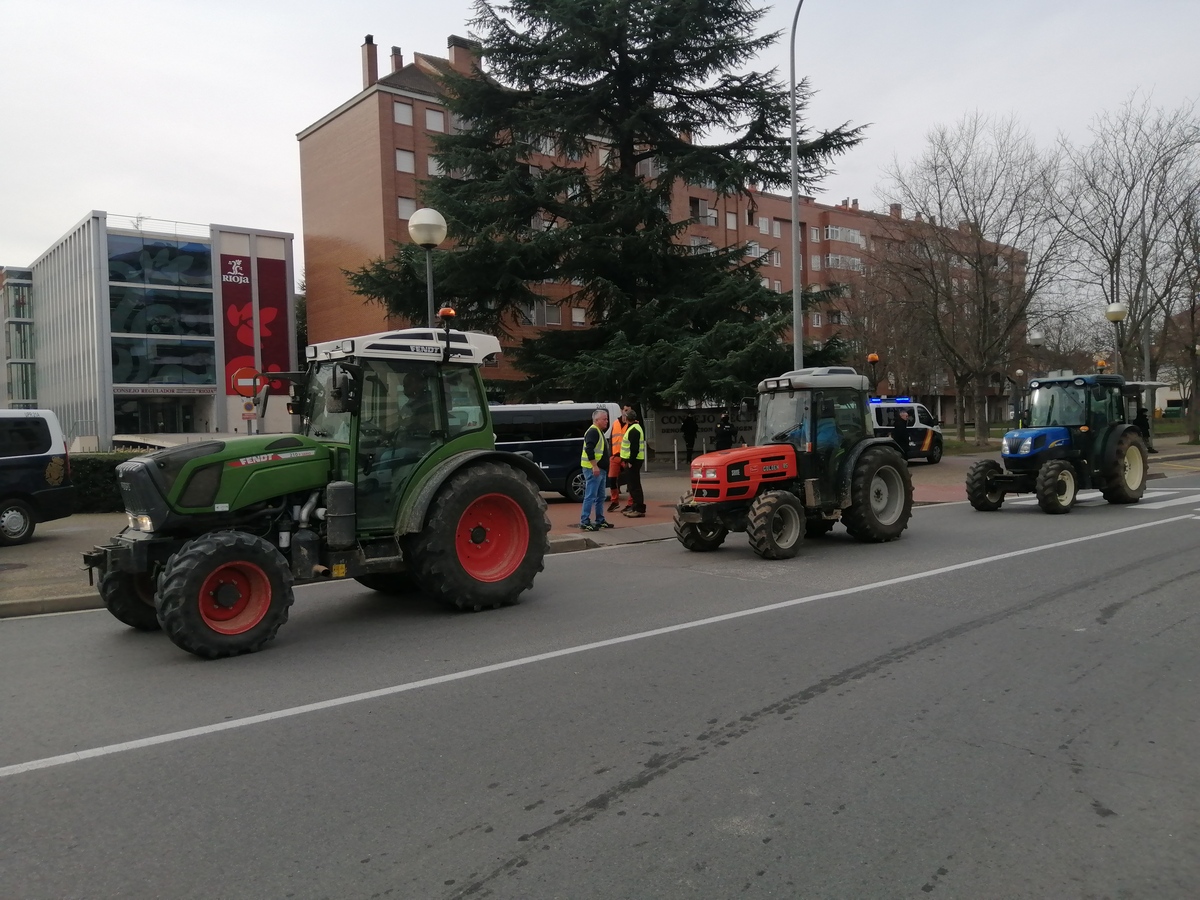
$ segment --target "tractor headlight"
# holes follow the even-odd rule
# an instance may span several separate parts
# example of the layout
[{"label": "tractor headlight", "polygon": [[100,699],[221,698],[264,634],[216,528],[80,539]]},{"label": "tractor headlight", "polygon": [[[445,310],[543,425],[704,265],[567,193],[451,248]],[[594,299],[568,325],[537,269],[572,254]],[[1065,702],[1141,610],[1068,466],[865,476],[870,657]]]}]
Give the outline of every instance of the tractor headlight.
[{"label": "tractor headlight", "polygon": [[145,514],[137,515],[127,512],[127,518],[129,527],[134,530],[150,533],[154,531],[154,527],[153,522],[150,516]]},{"label": "tractor headlight", "polygon": [[1026,454],[1030,452],[1032,447],[1032,437],[1026,437],[1019,446],[1017,453],[1020,455]]},{"label": "tractor headlight", "polygon": [[706,479],[717,479],[717,470],[714,466],[714,468],[705,468],[704,470],[703,477]]},{"label": "tractor headlight", "polygon": [[694,480],[700,480],[703,476],[703,472],[702,468],[697,466],[691,469],[691,478]]},{"label": "tractor headlight", "polygon": [[1001,439],[1001,452],[1004,454],[1008,454],[1010,451],[1010,445],[1009,438],[1006,436]]}]

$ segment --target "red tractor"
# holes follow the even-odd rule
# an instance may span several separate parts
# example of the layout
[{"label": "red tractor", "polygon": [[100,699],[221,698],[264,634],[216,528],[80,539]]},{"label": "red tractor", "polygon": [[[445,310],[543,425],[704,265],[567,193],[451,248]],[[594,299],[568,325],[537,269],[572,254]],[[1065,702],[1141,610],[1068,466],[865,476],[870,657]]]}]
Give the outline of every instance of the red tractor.
[{"label": "red tractor", "polygon": [[912,483],[905,458],[894,440],[876,437],[868,406],[868,380],[847,367],[801,369],[758,384],[756,446],[711,452],[696,458],[691,465],[691,489],[676,508],[675,532],[682,545],[693,552],[717,550],[730,531],[746,531],[751,548],[763,559],[782,559],[796,556],[803,538],[826,535],[840,520],[852,537],[863,542],[893,541],[902,535],[912,513]]}]

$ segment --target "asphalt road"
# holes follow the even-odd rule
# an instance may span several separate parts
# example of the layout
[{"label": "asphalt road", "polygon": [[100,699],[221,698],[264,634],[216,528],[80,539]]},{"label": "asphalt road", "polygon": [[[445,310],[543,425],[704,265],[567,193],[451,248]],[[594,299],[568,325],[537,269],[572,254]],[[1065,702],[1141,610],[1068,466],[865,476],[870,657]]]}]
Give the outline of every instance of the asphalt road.
[{"label": "asphalt road", "polygon": [[839,529],[785,563],[758,561],[740,535],[714,554],[690,554],[672,541],[555,555],[523,605],[476,615],[450,614],[419,597],[395,600],[346,585],[301,588],[291,620],[266,652],[206,663],[96,612],[0,621],[0,896],[19,898],[183,897],[262,898],[724,898],[728,897],[1193,898],[1200,896],[1200,653],[1199,578],[1200,476],[1156,481],[1144,503],[1129,508],[1087,502],[1068,516],[1049,516],[1024,503],[983,515],[962,504],[919,508],[902,542],[856,545]]}]

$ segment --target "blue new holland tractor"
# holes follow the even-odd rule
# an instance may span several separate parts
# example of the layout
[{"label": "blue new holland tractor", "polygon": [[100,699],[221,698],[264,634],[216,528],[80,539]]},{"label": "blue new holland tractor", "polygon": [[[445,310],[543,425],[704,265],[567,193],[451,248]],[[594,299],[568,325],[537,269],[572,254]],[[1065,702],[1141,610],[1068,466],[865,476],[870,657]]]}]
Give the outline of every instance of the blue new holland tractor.
[{"label": "blue new holland tractor", "polygon": [[994,460],[980,460],[969,469],[966,482],[968,500],[977,511],[998,511],[1007,493],[1034,493],[1041,510],[1053,514],[1068,513],[1074,505],[1079,489],[1098,488],[1109,503],[1136,503],[1144,493],[1147,475],[1147,447],[1139,430],[1127,420],[1127,399],[1137,398],[1138,388],[1117,375],[1092,374],[1031,381],[1028,410],[1023,414],[1022,426],[1005,434],[1001,446],[1003,465]]}]

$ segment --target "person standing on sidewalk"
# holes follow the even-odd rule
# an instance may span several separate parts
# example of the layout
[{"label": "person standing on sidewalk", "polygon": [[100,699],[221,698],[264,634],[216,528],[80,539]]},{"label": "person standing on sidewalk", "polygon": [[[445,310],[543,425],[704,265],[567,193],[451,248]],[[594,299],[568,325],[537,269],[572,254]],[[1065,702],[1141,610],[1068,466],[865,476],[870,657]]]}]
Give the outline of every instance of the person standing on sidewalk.
[{"label": "person standing on sidewalk", "polygon": [[631,505],[623,514],[630,518],[644,517],[646,513],[644,495],[640,479],[641,470],[645,460],[645,436],[636,413],[631,408],[626,414],[629,422],[624,435],[624,441],[620,452],[622,464],[627,468],[629,474],[628,481]]},{"label": "person standing on sidewalk", "polygon": [[900,447],[903,456],[907,459],[909,454],[908,428],[909,430],[908,414],[905,409],[898,410],[893,428],[893,438]]},{"label": "person standing on sidewalk", "polygon": [[689,412],[684,418],[681,427],[681,432],[684,440],[686,452],[686,460],[689,465],[695,455],[695,444],[698,433],[698,425],[693,415]]},{"label": "person standing on sidewalk", "polygon": [[608,470],[608,485],[610,502],[607,508],[607,512],[613,512],[618,510],[620,506],[620,485],[626,480],[622,471],[621,451],[623,435],[628,424],[628,414],[631,408],[627,403],[622,406],[622,415],[612,424],[611,437],[611,458]]},{"label": "person standing on sidewalk", "polygon": [[727,411],[721,414],[720,419],[715,428],[714,443],[715,451],[727,450],[732,448],[737,436],[737,430],[730,420],[730,413]]},{"label": "person standing on sidewalk", "polygon": [[[592,423],[585,433],[581,459],[581,465],[585,478],[585,487],[580,520],[580,526],[583,530],[590,531],[614,527],[604,519],[604,495],[610,456],[604,433],[608,426],[608,412],[604,409],[596,409],[592,415]],[[590,521],[594,510],[595,521]]]}]

